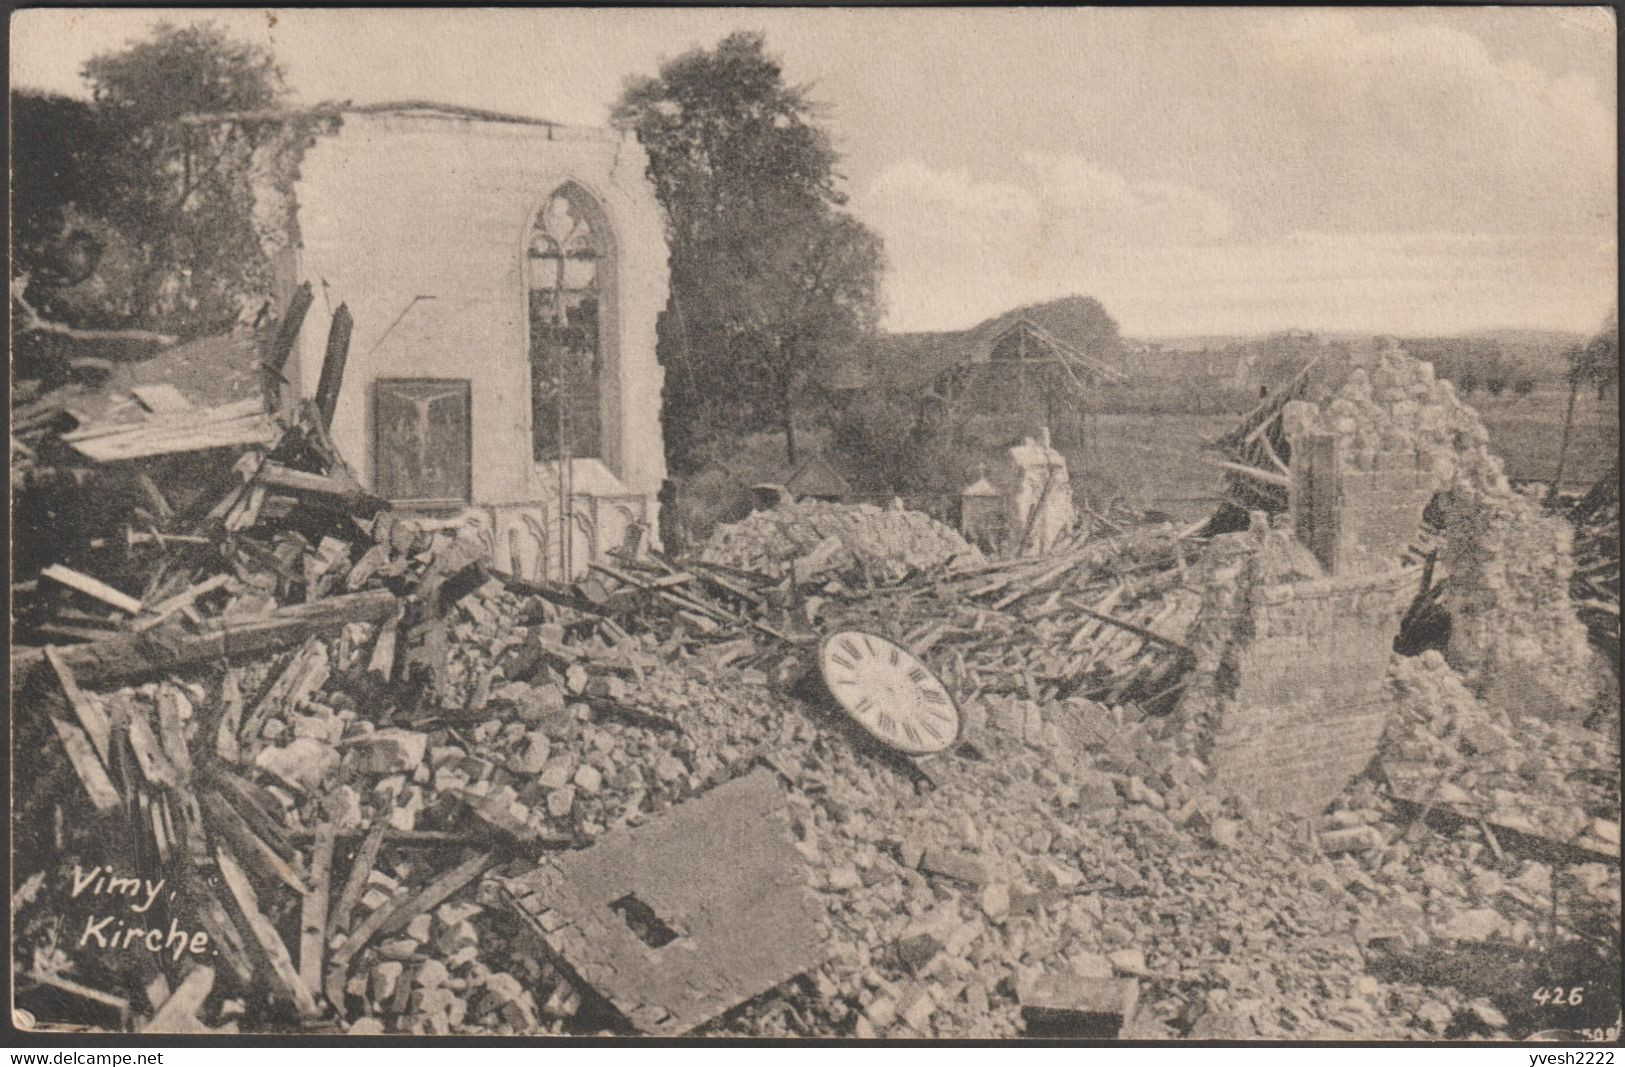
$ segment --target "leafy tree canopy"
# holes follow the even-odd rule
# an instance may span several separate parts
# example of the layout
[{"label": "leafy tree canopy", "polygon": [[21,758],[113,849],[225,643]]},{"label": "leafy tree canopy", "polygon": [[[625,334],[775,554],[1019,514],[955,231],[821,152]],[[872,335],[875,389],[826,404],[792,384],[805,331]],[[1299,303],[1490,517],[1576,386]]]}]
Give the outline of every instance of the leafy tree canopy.
[{"label": "leafy tree canopy", "polygon": [[677,470],[692,469],[705,442],[729,431],[776,426],[784,430],[789,459],[795,461],[795,408],[813,372],[835,347],[875,325],[883,254],[879,238],[840,208],[844,203],[833,144],[806,89],[785,84],[781,68],[758,33],[735,33],[708,50],[696,49],[663,64],[658,77],[631,78],[612,113],[613,124],[636,132],[649,154],[649,174],[666,215],[671,253],[673,302],[661,336],[661,357],[668,371],[664,418],[669,460]]},{"label": "leafy tree canopy", "polygon": [[26,276],[25,299],[41,313],[77,326],[149,328],[181,335],[227,328],[258,304],[270,277],[262,226],[281,227],[285,219],[256,219],[256,186],[290,191],[293,166],[311,131],[299,122],[197,121],[194,117],[277,107],[286,94],[281,70],[267,48],[233,40],[216,24],[157,25],[149,38],[91,58],[81,72],[91,92],[91,102],[13,91],[14,200],[20,249],[13,274]]}]

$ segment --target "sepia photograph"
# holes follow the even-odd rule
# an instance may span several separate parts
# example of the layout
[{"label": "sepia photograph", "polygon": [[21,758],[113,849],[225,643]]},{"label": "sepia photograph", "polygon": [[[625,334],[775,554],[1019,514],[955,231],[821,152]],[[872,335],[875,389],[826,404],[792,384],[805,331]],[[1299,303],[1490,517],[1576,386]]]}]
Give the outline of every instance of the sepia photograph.
[{"label": "sepia photograph", "polygon": [[1622,996],[1617,43],[1612,6],[1346,7],[22,8],[9,15],[10,1044],[92,1049],[100,1041],[294,1045],[676,1043],[1262,1045],[1619,1045]]}]

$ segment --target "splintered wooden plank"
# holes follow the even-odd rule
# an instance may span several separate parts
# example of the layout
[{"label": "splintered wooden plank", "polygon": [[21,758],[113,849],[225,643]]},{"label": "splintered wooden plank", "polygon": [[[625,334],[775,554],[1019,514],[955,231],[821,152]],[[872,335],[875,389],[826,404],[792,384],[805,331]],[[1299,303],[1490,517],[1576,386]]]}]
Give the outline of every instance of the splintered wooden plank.
[{"label": "splintered wooden plank", "polygon": [[130,391],[143,408],[150,412],[161,415],[189,412],[195,407],[175,386],[169,383],[156,383],[132,387]]},{"label": "splintered wooden plank", "polygon": [[338,397],[341,390],[353,326],[353,318],[346,304],[341,303],[334,313],[327,341],[327,346],[314,400],[323,428],[330,428],[336,411]]},{"label": "splintered wooden plank", "polygon": [[229,670],[222,681],[220,701],[221,710],[216,727],[216,752],[222,760],[233,764],[241,762],[241,750],[238,738],[243,711],[243,699],[236,671]]},{"label": "splintered wooden plank", "polygon": [[241,744],[250,750],[256,743],[259,733],[269,717],[287,712],[309,697],[327,681],[331,671],[326,644],[313,636],[292,656],[252,710],[244,719],[239,737]]},{"label": "splintered wooden plank", "polygon": [[456,866],[438,876],[416,893],[394,904],[383,906],[371,913],[345,940],[335,954],[328,971],[325,992],[336,1010],[343,1014],[343,991],[350,962],[371,939],[381,933],[394,933],[404,929],[415,917],[436,907],[485,871],[497,859],[492,852],[472,853]]},{"label": "splintered wooden plank", "polygon": [[327,938],[326,931],[330,894],[331,867],[336,843],[335,827],[330,819],[318,825],[312,853],[310,876],[310,891],[302,897],[300,924],[301,931],[299,967],[301,978],[311,990],[322,989],[324,953]]},{"label": "splintered wooden plank", "polygon": [[171,765],[175,767],[183,780],[190,777],[192,768],[189,747],[184,734],[184,719],[191,715],[190,701],[179,688],[171,684],[162,684],[156,698],[159,728],[158,735],[161,746]]},{"label": "splintered wooden plank", "polygon": [[132,628],[136,633],[152,629],[166,621],[175,614],[190,608],[196,600],[228,584],[233,580],[231,575],[220,574],[195,585],[153,606],[148,616],[137,621]]},{"label": "splintered wooden plank", "polygon": [[143,608],[140,601],[101,581],[60,564],[54,564],[43,569],[41,575],[132,615],[138,614]]},{"label": "splintered wooden plank", "polygon": [[255,834],[238,812],[215,793],[203,792],[199,798],[213,831],[226,839],[247,864],[258,870],[263,877],[279,880],[301,895],[307,892],[309,887],[301,874]]},{"label": "splintered wooden plank", "polygon": [[166,788],[178,788],[184,779],[165,754],[144,713],[139,712],[131,716],[129,727],[129,740],[137,762],[145,778],[150,784]]},{"label": "splintered wooden plank", "polygon": [[215,970],[207,965],[197,965],[191,969],[178,987],[169,996],[150,1019],[138,1027],[138,1032],[163,1034],[176,1033],[205,1033],[211,1030],[199,1020],[197,1013],[214,986]]},{"label": "splintered wooden plank", "polygon": [[312,993],[305,985],[295,967],[284,943],[271,921],[261,912],[256,895],[247,877],[230,853],[224,847],[216,847],[216,859],[220,873],[238,908],[248,932],[267,962],[272,983],[277,992],[292,1003],[302,1017],[313,1017],[320,1012]]},{"label": "splintered wooden plank", "polygon": [[209,422],[203,425],[157,429],[142,428],[138,431],[104,436],[75,442],[72,447],[88,459],[97,462],[111,462],[209,449],[273,443],[280,434],[275,422],[263,414],[255,414],[235,419]]},{"label": "splintered wooden plank", "polygon": [[110,747],[111,725],[106,713],[94,697],[81,690],[73,673],[59,649],[49,646],[43,652],[56,675],[61,688],[80,725],[88,736],[104,766],[110,763]]},{"label": "splintered wooden plank", "polygon": [[380,818],[372,826],[357,849],[349,874],[336,902],[330,909],[327,934],[329,938],[340,933],[348,933],[351,914],[364,892],[389,826],[387,820]]},{"label": "splintered wooden plank", "polygon": [[75,771],[95,807],[101,811],[109,811],[121,806],[122,799],[99,759],[93,745],[82,728],[57,715],[51,715],[51,720]]}]

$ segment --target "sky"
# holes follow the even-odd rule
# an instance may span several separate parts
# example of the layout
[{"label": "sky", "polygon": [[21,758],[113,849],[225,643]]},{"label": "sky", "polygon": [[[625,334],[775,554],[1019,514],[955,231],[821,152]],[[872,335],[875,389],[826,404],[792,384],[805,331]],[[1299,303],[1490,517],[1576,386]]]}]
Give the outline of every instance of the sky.
[{"label": "sky", "polygon": [[1514,327],[1594,331],[1618,293],[1616,29],[1608,8],[1494,8],[734,9],[590,10],[438,9],[24,10],[12,14],[12,86],[86,95],[79,72],[86,59],[146,35],[152,22],[215,19],[238,37],[272,47],[298,102],[424,99],[530,114],[572,124],[602,124],[626,77],[656,73],[661,61],[740,29],[762,31],[791,82],[808,86],[839,146],[850,209],[887,243],[886,324],[892,330],[958,329],[1022,303],[1080,292],[1098,298],[1132,337],[1247,333],[1288,328],[1417,334]]}]

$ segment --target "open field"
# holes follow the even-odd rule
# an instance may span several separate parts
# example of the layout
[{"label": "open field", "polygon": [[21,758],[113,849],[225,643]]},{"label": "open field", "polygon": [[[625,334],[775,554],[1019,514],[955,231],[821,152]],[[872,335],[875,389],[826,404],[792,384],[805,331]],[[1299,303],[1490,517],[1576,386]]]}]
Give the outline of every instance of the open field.
[{"label": "open field", "polygon": [[[1133,508],[1161,510],[1181,522],[1193,521],[1211,512],[1222,489],[1222,474],[1202,443],[1229,431],[1240,415],[1138,414],[1098,414],[1088,417],[1083,444],[1065,449],[1078,499],[1096,508],[1117,500]],[[1490,429],[1492,445],[1505,462],[1508,475],[1516,480],[1545,480],[1555,472],[1567,393],[1563,387],[1547,386],[1526,397],[1492,398],[1481,392],[1469,399]],[[1564,482],[1566,489],[1583,490],[1607,473],[1619,446],[1617,401],[1583,393],[1577,402],[1574,430]],[[785,468],[782,435],[763,433],[741,439],[726,460],[727,469],[746,484],[783,477]],[[804,455],[823,452],[851,475],[841,456],[830,451],[829,433],[809,428],[802,435]]]},{"label": "open field", "polygon": [[[1490,431],[1492,445],[1505,462],[1508,476],[1516,480],[1548,480],[1556,470],[1567,391],[1564,387],[1541,388],[1529,397],[1495,399],[1475,394],[1469,401],[1478,409]],[[1581,395],[1576,405],[1574,429],[1564,478],[1564,488],[1586,489],[1607,473],[1619,449],[1617,397],[1600,402],[1594,393]]]},{"label": "open field", "polygon": [[[1183,521],[1193,521],[1210,510],[1222,487],[1222,477],[1201,444],[1234,426],[1237,416],[1152,415],[1101,415],[1091,416],[1084,446],[1067,450],[1074,482],[1091,501],[1118,499],[1137,507],[1161,510]],[[1470,399],[1490,430],[1492,447],[1504,459],[1508,475],[1515,480],[1548,480],[1556,470],[1567,390],[1550,386],[1524,398],[1476,396]],[[1619,450],[1618,409],[1616,400],[1599,401],[1593,393],[1579,398],[1563,486],[1582,491],[1605,475]]]}]

